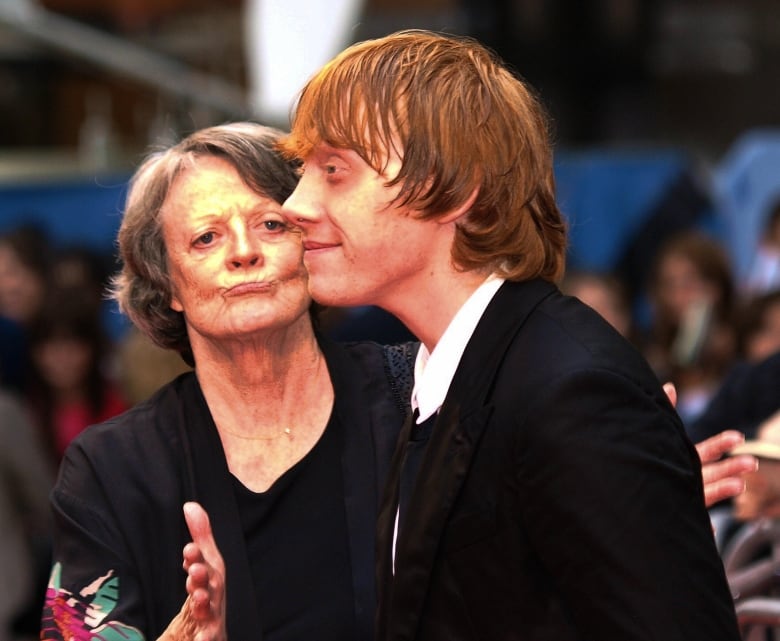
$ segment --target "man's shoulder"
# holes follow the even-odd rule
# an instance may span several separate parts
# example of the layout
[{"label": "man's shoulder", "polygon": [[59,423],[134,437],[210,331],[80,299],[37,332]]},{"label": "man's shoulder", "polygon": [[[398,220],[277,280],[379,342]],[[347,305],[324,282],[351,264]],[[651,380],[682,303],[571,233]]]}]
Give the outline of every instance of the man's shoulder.
[{"label": "man's shoulder", "polygon": [[640,351],[596,312],[576,298],[565,295],[552,285],[548,285],[548,289],[537,288],[535,300],[528,312],[513,329],[511,339],[506,346],[506,359],[524,371],[531,369],[535,374],[525,373],[532,378],[539,375],[555,377],[574,372],[601,369],[648,381],[655,380],[655,376]]}]

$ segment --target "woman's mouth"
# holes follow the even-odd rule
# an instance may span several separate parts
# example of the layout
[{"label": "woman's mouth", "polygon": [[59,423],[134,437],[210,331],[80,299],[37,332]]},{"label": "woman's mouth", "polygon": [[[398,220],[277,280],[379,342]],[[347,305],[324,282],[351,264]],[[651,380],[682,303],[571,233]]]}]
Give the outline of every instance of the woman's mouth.
[{"label": "woman's mouth", "polygon": [[271,287],[271,283],[264,281],[257,281],[255,282],[240,283],[227,289],[225,293],[226,296],[240,296],[250,294],[270,292]]}]

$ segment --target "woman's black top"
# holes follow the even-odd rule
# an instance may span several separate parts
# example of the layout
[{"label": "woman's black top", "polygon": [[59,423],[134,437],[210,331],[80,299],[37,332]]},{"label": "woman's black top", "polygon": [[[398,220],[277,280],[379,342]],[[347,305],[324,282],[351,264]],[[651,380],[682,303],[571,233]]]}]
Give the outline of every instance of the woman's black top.
[{"label": "woman's black top", "polygon": [[341,493],[343,482],[340,462],[343,434],[339,421],[331,417],[322,437],[304,457],[286,472],[265,492],[254,493],[234,477],[234,484],[260,616],[264,641],[294,641],[304,639],[323,641],[342,641],[354,635],[354,612],[352,583],[344,569],[350,567],[345,509]]}]

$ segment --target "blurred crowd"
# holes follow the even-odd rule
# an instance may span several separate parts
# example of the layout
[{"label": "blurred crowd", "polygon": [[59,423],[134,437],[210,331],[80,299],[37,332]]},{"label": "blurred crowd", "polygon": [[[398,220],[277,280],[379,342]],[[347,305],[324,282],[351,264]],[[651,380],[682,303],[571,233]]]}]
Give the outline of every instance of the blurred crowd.
[{"label": "blurred crowd", "polygon": [[[662,382],[674,382],[678,397],[677,408],[692,438],[699,439],[712,435],[711,429],[704,430],[701,426],[713,399],[721,389],[728,375],[751,364],[761,361],[780,350],[780,205],[780,200],[767,214],[763,233],[754,252],[754,261],[747,277],[740,279],[736,276],[726,248],[719,238],[703,229],[695,228],[683,229],[668,235],[659,246],[642,284],[629,283],[617,272],[569,271],[562,285],[564,291],[581,299],[595,309],[642,352]],[[754,436],[757,425],[733,426],[747,431],[748,436]],[[640,308],[650,310],[646,315],[637,313]],[[638,292],[633,299],[628,292]]]},{"label": "blurred crowd", "polygon": [[0,580],[0,641],[38,637],[41,610],[50,563],[49,517],[48,496],[61,458],[69,442],[88,425],[107,420],[143,399],[187,367],[177,354],[158,348],[128,328],[120,337],[111,336],[109,316],[118,312],[107,296],[114,267],[112,258],[85,246],[55,246],[40,227],[23,225],[0,234],[0,430],[4,447],[0,450],[0,529],[1,533],[0,563],[4,569]]}]

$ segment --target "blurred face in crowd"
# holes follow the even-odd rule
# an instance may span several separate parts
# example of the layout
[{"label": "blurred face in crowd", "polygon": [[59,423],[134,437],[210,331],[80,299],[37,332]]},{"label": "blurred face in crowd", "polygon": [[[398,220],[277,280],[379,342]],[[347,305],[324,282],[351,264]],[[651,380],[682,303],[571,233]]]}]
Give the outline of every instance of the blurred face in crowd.
[{"label": "blurred face in crowd", "polygon": [[27,323],[42,305],[45,289],[45,284],[39,275],[24,264],[10,246],[0,243],[0,314],[21,323]]},{"label": "blurred face in crowd", "polygon": [[90,343],[77,337],[64,336],[53,336],[42,341],[35,346],[33,355],[40,376],[51,389],[65,397],[71,394],[77,395],[81,393],[86,382],[93,360],[96,356]]},{"label": "blurred face in crowd", "polygon": [[659,301],[674,318],[681,319],[687,310],[691,309],[694,305],[703,303],[714,304],[718,302],[717,286],[703,277],[693,262],[685,256],[677,253],[669,253],[659,267],[658,276],[658,291]]},{"label": "blurred face in crowd", "polygon": [[286,327],[307,316],[310,299],[307,292],[307,277],[303,266],[300,234],[292,231],[281,213],[281,204],[250,189],[240,178],[233,166],[222,158],[200,157],[177,178],[162,209],[162,223],[173,293],[171,308],[184,314],[193,348],[198,336],[215,341],[249,338],[257,332]]}]

